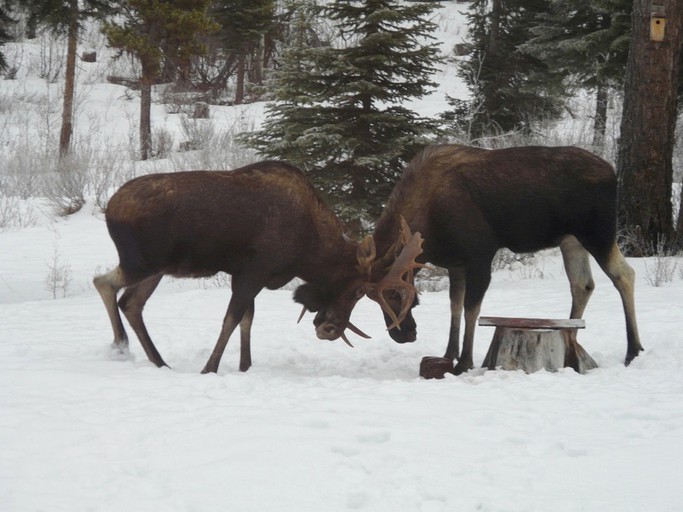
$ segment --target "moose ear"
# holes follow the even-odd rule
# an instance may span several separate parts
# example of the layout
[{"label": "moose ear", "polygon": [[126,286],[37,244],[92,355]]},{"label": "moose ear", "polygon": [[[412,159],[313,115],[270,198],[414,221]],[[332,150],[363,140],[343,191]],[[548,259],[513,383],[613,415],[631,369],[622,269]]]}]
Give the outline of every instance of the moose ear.
[{"label": "moose ear", "polygon": [[367,235],[358,245],[356,253],[357,258],[361,272],[369,272],[373,263],[376,258],[376,246],[372,235]]},{"label": "moose ear", "polygon": [[294,301],[304,306],[308,310],[312,312],[317,312],[320,308],[322,302],[319,292],[310,284],[301,284],[295,291],[293,297]]}]

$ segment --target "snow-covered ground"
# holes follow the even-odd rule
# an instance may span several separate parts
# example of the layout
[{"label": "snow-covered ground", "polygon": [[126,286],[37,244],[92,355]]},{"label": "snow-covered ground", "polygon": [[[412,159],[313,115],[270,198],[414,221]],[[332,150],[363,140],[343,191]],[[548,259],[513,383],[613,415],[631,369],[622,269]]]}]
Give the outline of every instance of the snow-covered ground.
[{"label": "snow-covered ground", "polygon": [[[264,291],[257,297],[252,346],[254,366],[246,373],[237,372],[239,342],[231,340],[217,375],[199,375],[215,343],[231,291],[210,280],[166,280],[148,303],[145,314],[153,340],[172,370],[152,366],[133,337],[130,358],[113,358],[109,350],[112,334],[104,308],[91,283],[92,277],[116,264],[116,252],[92,197],[81,211],[67,218],[54,218],[40,199],[27,202],[36,218],[33,226],[0,233],[0,512],[83,512],[342,511],[529,511],[670,512],[683,510],[679,485],[683,456],[683,272],[676,260],[630,260],[638,273],[636,297],[644,353],[627,368],[621,364],[627,348],[619,295],[594,264],[597,289],[586,313],[587,327],[578,338],[601,367],[583,376],[570,371],[533,373],[475,370],[461,376],[429,381],[418,378],[419,362],[424,355],[443,355],[449,323],[447,291],[424,293],[415,312],[420,336],[415,344],[397,346],[386,334],[378,306],[364,298],[353,313],[354,323],[373,336],[371,340],[354,339],[355,348],[316,339],[309,315],[297,325],[299,309],[288,290]],[[546,253],[533,266],[495,273],[482,315],[564,318],[569,310],[569,291],[558,254]],[[105,85],[81,68],[80,132],[118,144],[132,133],[138,98],[127,99],[122,87]],[[48,125],[36,111],[0,110],[3,152],[22,137],[41,145]],[[449,64],[437,78],[441,89],[415,106],[426,116],[440,111],[444,92],[455,96],[464,90]],[[0,97],[30,100],[40,97],[46,82],[30,79],[0,83]],[[441,37],[448,45],[462,37],[461,4],[445,3]],[[262,104],[239,109],[214,109],[213,121],[228,124],[246,115],[257,124]],[[476,334],[475,363],[481,364],[493,332],[481,326]],[[656,264],[667,266],[674,279],[659,288],[650,285]],[[177,127],[177,119],[156,105],[155,124]]]},{"label": "snow-covered ground", "polygon": [[[443,354],[448,327],[447,292],[423,293],[416,313],[420,339],[413,345],[397,345],[385,334],[379,308],[365,298],[355,310],[352,320],[372,336],[372,340],[354,340],[355,348],[315,339],[310,315],[297,325],[298,308],[288,291],[264,291],[258,296],[253,334],[253,367],[246,373],[237,372],[239,343],[232,339],[217,375],[199,375],[216,339],[230,291],[193,280],[169,282],[149,301],[145,316],[152,336],[171,369],[157,369],[148,362],[138,343],[132,340],[130,359],[117,360],[109,355],[110,327],[101,301],[89,283],[93,274],[115,262],[115,251],[100,217],[89,212],[90,204],[83,212],[57,223],[0,234],[0,511],[293,511],[358,509],[372,511],[680,511],[683,506],[679,485],[683,449],[683,330],[682,279],[656,289],[645,281],[645,267],[654,261],[632,260],[638,271],[637,304],[645,352],[628,368],[624,368],[625,338],[619,296],[602,273],[595,273],[598,286],[586,315],[587,326],[579,338],[601,367],[583,376],[568,370],[552,374],[476,370],[462,376],[427,382],[417,376],[421,356]],[[558,255],[543,255],[532,269],[496,273],[482,314],[493,315],[564,317],[569,309],[569,292]],[[44,284],[56,256],[72,272],[67,298],[52,299]],[[481,363],[491,337],[491,328],[478,328],[475,359]]]}]

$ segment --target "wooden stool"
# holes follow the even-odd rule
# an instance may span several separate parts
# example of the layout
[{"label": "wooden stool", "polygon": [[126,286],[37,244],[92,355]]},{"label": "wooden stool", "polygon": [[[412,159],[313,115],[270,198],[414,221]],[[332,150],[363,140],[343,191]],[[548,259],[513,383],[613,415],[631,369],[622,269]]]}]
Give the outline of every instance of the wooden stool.
[{"label": "wooden stool", "polygon": [[589,370],[597,368],[597,364],[576,339],[575,330],[585,328],[585,321],[581,319],[551,319],[492,317],[479,317],[479,326],[495,326],[496,328],[490,347],[482,366],[492,370],[499,367],[505,370],[523,370],[527,373],[532,373],[542,369],[552,372],[564,367],[570,367],[582,374]]}]

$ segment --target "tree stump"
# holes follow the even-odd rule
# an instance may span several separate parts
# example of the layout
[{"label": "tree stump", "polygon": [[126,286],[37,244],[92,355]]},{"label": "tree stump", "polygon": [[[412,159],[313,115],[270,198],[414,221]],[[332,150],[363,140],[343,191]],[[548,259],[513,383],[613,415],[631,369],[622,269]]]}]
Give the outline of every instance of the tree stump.
[{"label": "tree stump", "polygon": [[597,364],[576,339],[576,330],[585,327],[585,321],[578,319],[566,319],[562,320],[496,317],[480,317],[479,325],[496,327],[490,347],[482,366],[492,370],[498,368],[505,370],[523,370],[527,373],[532,373],[542,369],[553,372],[560,368],[569,367],[582,374],[592,369],[597,368]]}]

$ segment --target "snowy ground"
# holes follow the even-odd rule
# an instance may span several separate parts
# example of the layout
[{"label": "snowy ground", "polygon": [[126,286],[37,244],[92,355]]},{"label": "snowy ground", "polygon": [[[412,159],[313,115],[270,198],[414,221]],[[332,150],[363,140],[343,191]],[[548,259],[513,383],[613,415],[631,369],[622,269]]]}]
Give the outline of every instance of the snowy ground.
[{"label": "snowy ground", "polygon": [[[297,325],[298,307],[291,301],[291,291],[265,291],[258,297],[253,337],[253,367],[246,373],[237,372],[238,343],[230,342],[218,375],[199,375],[217,336],[230,291],[192,280],[171,282],[160,288],[148,305],[145,316],[158,348],[173,369],[158,369],[149,364],[135,340],[128,360],[112,360],[108,350],[111,334],[104,308],[89,282],[93,274],[115,262],[115,252],[101,217],[90,213],[91,206],[67,220],[0,235],[0,511],[305,511],[309,510],[430,511],[680,511],[683,506],[679,485],[683,445],[683,331],[682,279],[656,289],[645,281],[645,267],[654,261],[632,260],[638,271],[637,304],[645,352],[627,369],[621,363],[625,350],[623,319],[617,293],[601,272],[580,339],[601,367],[583,376],[568,370],[553,374],[477,370],[437,382],[418,378],[419,361],[423,355],[442,355],[448,324],[447,292],[424,293],[416,313],[420,338],[414,345],[395,345],[384,331],[379,308],[364,298],[352,320],[373,336],[372,340],[355,340],[356,349],[315,339],[310,316]],[[496,273],[482,314],[565,317],[570,299],[558,255],[542,256],[532,269]],[[44,286],[55,256],[72,271],[68,298],[53,299]],[[475,361],[481,363],[492,333],[490,328],[478,328]]]},{"label": "snowy ground", "polygon": [[[76,216],[55,219],[38,199],[29,203],[36,225],[0,233],[0,512],[86,512],[339,511],[537,511],[662,512],[683,510],[679,484],[683,454],[683,273],[669,260],[673,280],[660,288],[648,284],[657,260],[631,260],[638,273],[636,300],[645,352],[627,369],[622,364],[626,346],[620,298],[604,276],[596,272],[597,289],[586,313],[587,328],[578,338],[601,367],[583,376],[569,370],[551,374],[475,370],[463,376],[428,382],[417,377],[420,358],[444,352],[449,321],[447,292],[424,293],[416,313],[420,339],[413,345],[396,345],[385,332],[378,307],[364,299],[354,311],[353,322],[373,336],[371,340],[353,340],[356,348],[315,339],[310,315],[297,325],[298,307],[291,301],[291,290],[264,291],[257,299],[252,345],[254,366],[245,374],[238,372],[238,344],[232,339],[217,375],[199,375],[216,339],[231,291],[210,281],[165,281],[150,301],[145,314],[152,337],[171,369],[158,369],[150,365],[133,337],[130,359],[113,359],[108,348],[112,337],[104,308],[91,284],[92,276],[116,264],[116,253],[92,198]],[[481,314],[564,318],[570,308],[568,287],[557,255],[547,254],[532,266],[496,273]],[[90,144],[122,145],[134,130],[138,98],[127,99],[123,88],[101,83],[106,70],[93,71],[80,63],[78,122],[81,137],[91,136]],[[46,100],[60,97],[55,84],[45,100],[45,81],[29,76],[16,82],[2,81],[0,99],[23,108],[0,110],[1,152],[18,144],[42,145],[54,131],[60,110],[55,104],[40,118]],[[437,77],[439,92],[415,105],[424,116],[442,111],[444,92],[456,96],[465,90],[448,64]],[[449,45],[462,39],[462,4],[446,3],[439,37]],[[245,116],[257,124],[262,104],[240,109],[213,109],[212,121],[226,126]],[[491,328],[478,328],[474,363],[481,364],[493,332]],[[178,128],[178,118],[155,104],[154,127]],[[28,43],[17,50],[25,60],[40,53]]]}]

